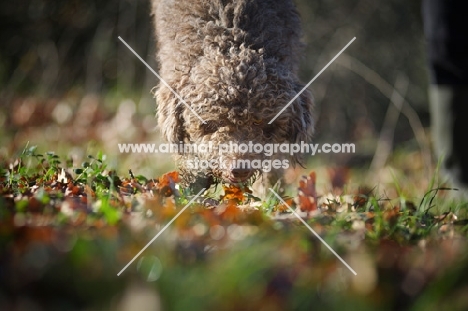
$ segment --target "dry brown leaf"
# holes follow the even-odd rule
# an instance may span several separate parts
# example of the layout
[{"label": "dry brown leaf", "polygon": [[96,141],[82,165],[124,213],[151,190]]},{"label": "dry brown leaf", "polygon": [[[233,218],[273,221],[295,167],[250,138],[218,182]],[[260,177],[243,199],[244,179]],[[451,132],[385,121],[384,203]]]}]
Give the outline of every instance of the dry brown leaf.
[{"label": "dry brown leaf", "polygon": [[179,182],[179,177],[178,172],[175,171],[164,174],[159,180],[159,190],[160,194],[166,197],[171,197],[174,193],[175,188],[175,184]]},{"label": "dry brown leaf", "polygon": [[317,203],[316,180],[316,174],[313,170],[307,177],[303,176],[299,183],[298,200],[298,204],[302,212],[303,210],[308,212],[317,210]]}]

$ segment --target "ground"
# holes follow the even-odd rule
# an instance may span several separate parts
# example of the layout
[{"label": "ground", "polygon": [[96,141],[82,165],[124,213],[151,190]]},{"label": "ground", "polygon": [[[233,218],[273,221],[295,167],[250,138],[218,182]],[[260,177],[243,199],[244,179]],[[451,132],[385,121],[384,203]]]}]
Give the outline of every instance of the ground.
[{"label": "ground", "polygon": [[[25,310],[32,306],[38,309],[128,309],[199,310],[305,310],[317,306],[328,309],[391,310],[464,310],[468,305],[465,295],[466,283],[462,275],[468,267],[466,237],[466,202],[451,198],[456,191],[433,180],[426,183],[416,182],[417,170],[402,169],[412,156],[411,166],[420,163],[418,153],[392,157],[392,162],[398,169],[392,169],[393,183],[371,184],[356,170],[318,166],[312,171],[299,170],[288,172],[293,177],[304,172],[286,191],[289,195],[280,199],[273,194],[263,198],[256,197],[248,187],[218,186],[196,198],[190,189],[179,188],[177,171],[151,178],[136,174],[137,165],[125,173],[119,173],[109,165],[103,152],[88,156],[81,164],[58,156],[52,152],[44,153],[34,146],[27,146],[15,156],[3,160],[0,183],[2,197],[0,214],[1,270],[0,304],[7,309]],[[148,248],[126,267],[147,243]],[[181,212],[170,226],[163,228]],[[162,230],[157,239],[149,243]]]}]

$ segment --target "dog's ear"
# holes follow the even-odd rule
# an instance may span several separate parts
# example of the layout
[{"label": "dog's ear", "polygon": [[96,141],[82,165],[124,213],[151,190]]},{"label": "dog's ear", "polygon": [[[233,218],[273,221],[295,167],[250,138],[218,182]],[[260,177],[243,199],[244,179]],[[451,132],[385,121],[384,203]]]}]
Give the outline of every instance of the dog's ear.
[{"label": "dog's ear", "polygon": [[[310,143],[312,139],[314,132],[314,126],[315,124],[313,114],[313,100],[312,96],[310,92],[306,90],[300,95],[296,101],[292,104],[290,108],[292,109],[291,114],[290,122],[291,138],[292,138],[291,143],[301,144],[301,142]],[[300,153],[296,153],[291,159],[294,166],[297,162],[303,167],[303,160],[304,155]]]},{"label": "dog's ear", "polygon": [[157,107],[158,125],[164,138],[169,142],[177,144],[182,141],[183,142],[187,136],[187,134],[184,128],[184,121],[183,116],[184,108],[183,104],[178,105],[179,101],[173,93],[165,86],[160,86],[155,93]]},{"label": "dog's ear", "polygon": [[315,122],[313,114],[314,107],[312,94],[306,89],[299,97],[292,106],[294,115],[292,125],[292,135],[294,143],[299,143],[303,142],[310,143],[312,139],[314,132]]}]

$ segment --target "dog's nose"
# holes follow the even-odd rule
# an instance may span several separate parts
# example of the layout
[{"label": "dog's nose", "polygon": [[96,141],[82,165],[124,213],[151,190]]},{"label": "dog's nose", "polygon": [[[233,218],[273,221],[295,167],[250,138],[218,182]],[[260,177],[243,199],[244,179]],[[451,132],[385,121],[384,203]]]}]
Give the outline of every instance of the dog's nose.
[{"label": "dog's nose", "polygon": [[252,174],[252,170],[248,169],[232,169],[231,172],[232,175],[237,181],[242,182],[247,180]]}]

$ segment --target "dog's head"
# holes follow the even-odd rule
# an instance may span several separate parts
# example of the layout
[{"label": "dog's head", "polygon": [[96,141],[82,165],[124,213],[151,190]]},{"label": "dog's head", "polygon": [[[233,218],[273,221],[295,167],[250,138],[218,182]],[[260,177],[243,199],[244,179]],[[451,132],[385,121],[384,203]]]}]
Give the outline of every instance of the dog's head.
[{"label": "dog's head", "polygon": [[[165,79],[157,90],[159,125],[166,140],[175,144],[212,144],[213,149],[203,152],[180,153],[178,157],[179,166],[185,175],[198,175],[206,173],[215,179],[233,183],[248,181],[270,161],[290,158],[292,164],[300,161],[300,155],[292,156],[279,152],[269,155],[264,152],[257,152],[259,147],[269,144],[288,144],[311,140],[313,129],[312,97],[308,91],[302,92],[279,116],[275,116],[302,90],[303,85],[299,83],[296,74],[301,46],[301,28],[299,15],[292,1],[277,0],[273,1],[243,1],[162,1],[155,8],[155,15],[161,76]],[[236,145],[248,148],[229,149]],[[226,145],[228,149],[219,150]],[[239,160],[245,161],[239,165]]]},{"label": "dog's head", "polygon": [[[293,156],[276,152],[257,152],[266,145],[279,144],[289,144],[311,141],[314,125],[311,92],[304,91],[278,116],[277,116],[303,88],[294,75],[284,67],[273,59],[264,60],[261,52],[245,49],[227,60],[219,61],[212,58],[203,58],[198,66],[192,68],[190,75],[172,85],[173,90],[179,93],[177,97],[167,86],[161,85],[157,93],[157,101],[164,104],[159,107],[159,123],[163,134],[168,142],[210,146],[205,152],[188,148],[189,153],[180,153],[179,164],[185,172],[192,170],[194,175],[204,172],[210,174],[216,179],[231,183],[246,182],[263,169],[266,162],[269,166],[274,159],[288,159],[294,164],[301,161],[300,153]],[[261,161],[252,165],[254,160]]]}]

